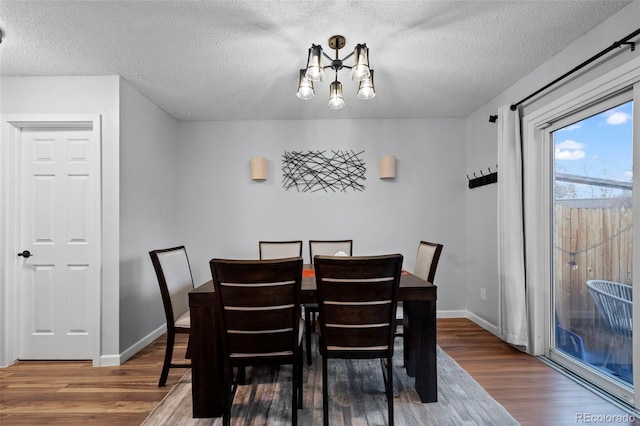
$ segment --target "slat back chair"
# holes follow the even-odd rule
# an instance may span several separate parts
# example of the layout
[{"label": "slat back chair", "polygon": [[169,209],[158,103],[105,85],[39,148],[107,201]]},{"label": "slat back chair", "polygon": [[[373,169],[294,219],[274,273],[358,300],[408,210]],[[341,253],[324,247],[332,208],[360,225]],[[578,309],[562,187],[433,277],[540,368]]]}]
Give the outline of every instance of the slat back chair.
[{"label": "slat back chair", "polygon": [[323,402],[323,411],[324,425],[328,425],[328,358],[355,359],[381,359],[388,406],[389,425],[393,426],[393,369],[392,365],[394,330],[394,322],[403,258],[401,254],[361,257],[315,256],[315,268],[320,329],[320,351],[322,358]]},{"label": "slat back chair", "polygon": [[[309,244],[310,264],[314,265],[314,255],[339,256],[352,256],[353,240],[309,240]],[[316,317],[318,313],[318,303],[304,304],[305,324],[305,335],[307,364],[311,366],[312,360],[311,344],[312,334],[316,327]]]},{"label": "slat back chair", "polygon": [[424,241],[421,241],[419,245],[415,263],[414,274],[415,275],[429,282],[433,283],[434,281],[436,272],[443,246],[442,244]]},{"label": "slat back chair", "polygon": [[292,411],[291,424],[297,424],[297,408],[302,408],[302,337],[303,327],[300,310],[300,297],[303,259],[299,257],[294,258],[267,260],[239,260],[211,259],[210,264],[216,297],[216,313],[219,326],[224,364],[225,401],[224,424],[229,426],[233,401],[238,382],[233,375],[234,366],[241,372],[247,366],[274,365],[292,365]]},{"label": "slat back chair", "polygon": [[[420,241],[416,257],[416,260],[413,274],[418,277],[429,282],[433,283],[434,281],[439,259],[443,248],[442,244],[424,241]],[[396,326],[402,329],[403,323],[403,316],[402,301],[398,305],[396,321]],[[396,331],[396,337],[403,337],[403,331]]]},{"label": "slat back chair", "polygon": [[[416,257],[416,260],[413,274],[426,281],[434,283],[435,276],[441,253],[443,249],[443,245],[438,243],[424,241],[420,241]],[[404,337],[405,330],[404,323],[404,317],[403,302],[399,302],[396,317],[395,337]],[[403,360],[406,366],[408,350],[407,345],[407,340],[403,340],[404,354],[405,359]]]},{"label": "slat back chair", "polygon": [[353,250],[353,240],[309,240],[310,263],[314,265],[314,257],[317,255],[334,256],[343,254],[347,256],[352,256]]},{"label": "slat back chair", "polygon": [[587,280],[587,288],[593,299],[596,307],[604,322],[608,330],[611,337],[608,349],[605,356],[602,366],[606,367],[611,356],[616,338],[632,339],[632,286],[626,284],[602,280]]},{"label": "slat back chair", "polygon": [[[149,253],[158,281],[162,298],[167,327],[167,341],[163,366],[158,386],[165,386],[170,368],[191,368],[191,363],[173,363],[172,359],[176,333],[190,334],[190,312],[188,298],[188,293],[194,288],[192,275],[185,246],[178,246],[171,248],[154,250]],[[189,343],[185,358],[190,359]]]},{"label": "slat back chair", "polygon": [[303,244],[302,240],[298,240],[294,241],[259,241],[259,256],[261,260],[276,259],[295,257],[302,257],[302,248]]}]

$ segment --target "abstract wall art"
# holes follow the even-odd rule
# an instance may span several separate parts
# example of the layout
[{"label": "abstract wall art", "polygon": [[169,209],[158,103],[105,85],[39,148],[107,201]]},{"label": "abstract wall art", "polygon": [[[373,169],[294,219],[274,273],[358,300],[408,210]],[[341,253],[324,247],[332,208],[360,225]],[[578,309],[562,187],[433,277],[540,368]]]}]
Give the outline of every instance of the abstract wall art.
[{"label": "abstract wall art", "polygon": [[364,152],[324,150],[326,151],[285,151],[282,158],[283,186],[286,190],[295,189],[299,192],[315,192],[319,191],[332,192],[362,191],[366,188],[364,184],[366,168],[365,163],[361,156]]}]

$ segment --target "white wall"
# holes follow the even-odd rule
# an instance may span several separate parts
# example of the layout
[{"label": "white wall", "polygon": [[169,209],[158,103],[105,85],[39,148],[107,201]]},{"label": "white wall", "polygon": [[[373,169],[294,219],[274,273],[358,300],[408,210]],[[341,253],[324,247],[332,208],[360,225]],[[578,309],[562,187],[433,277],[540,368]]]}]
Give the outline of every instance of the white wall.
[{"label": "white wall", "polygon": [[[326,120],[278,121],[180,122],[178,135],[180,146],[180,194],[178,199],[184,243],[187,247],[196,284],[210,279],[209,260],[214,257],[257,258],[259,239],[304,239],[304,259],[308,262],[308,239],[354,239],[354,255],[400,252],[405,256],[404,267],[412,271],[419,241],[423,239],[444,243],[444,248],[436,279],[439,289],[439,310],[458,310],[466,307],[464,289],[466,280],[465,263],[465,147],[464,121],[460,119],[428,119],[424,120]],[[285,151],[304,151],[309,150],[362,150],[367,169],[364,191],[339,193],[285,191],[282,184],[281,157]],[[269,160],[269,179],[265,182],[252,182],[249,175],[249,162],[252,156],[263,156]],[[378,158],[388,154],[397,156],[397,178],[391,182],[378,179]]]},{"label": "white wall", "polygon": [[[181,244],[187,245],[196,284],[209,279],[208,260],[214,256],[244,258],[258,257],[257,240],[265,239],[353,238],[355,255],[398,252],[405,255],[405,269],[413,270],[418,241],[424,239],[445,244],[436,280],[439,287],[438,311],[468,311],[490,329],[498,325],[496,184],[468,190],[465,176],[496,165],[497,125],[488,123],[488,116],[496,113],[498,106],[518,101],[605,47],[636,29],[640,20],[640,1],[635,1],[465,119],[250,121],[226,122],[177,122],[117,77],[1,77],[0,114],[98,114],[102,115],[103,227],[102,320],[101,354],[106,358],[117,358],[161,323],[160,299],[147,252],[153,248]],[[284,151],[328,149],[361,151],[367,166],[366,191],[341,193],[300,193],[282,188],[281,157]],[[630,54],[627,48],[600,65],[585,72],[524,106],[525,114],[639,55],[640,49]],[[377,178],[377,159],[389,153],[398,157],[398,178],[386,182]],[[256,183],[249,179],[249,159],[255,155],[269,158],[270,176],[266,182]],[[480,301],[480,287],[487,289],[487,301]],[[308,248],[305,243],[304,257],[308,260]]]},{"label": "white wall", "polygon": [[[471,173],[497,164],[497,125],[488,122],[489,115],[497,114],[498,106],[511,104],[519,101],[597,53],[638,29],[640,22],[640,1],[634,1],[615,15],[588,33],[466,118],[466,171]],[[468,232],[466,238],[468,252],[467,259],[469,279],[467,284],[468,310],[486,325],[498,326],[498,308],[499,304],[497,264],[497,221],[496,216],[497,184],[466,191],[466,221]],[[599,61],[548,91],[523,104],[523,115],[536,109],[640,55],[640,45],[632,52],[627,48],[609,54],[606,61]],[[487,301],[481,301],[479,287],[487,288]]]},{"label": "white wall", "polygon": [[102,119],[102,206],[103,226],[102,269],[101,319],[102,323],[101,354],[105,357],[115,356],[119,350],[118,336],[119,332],[119,264],[118,260],[119,242],[118,238],[119,220],[118,210],[119,150],[119,101],[118,90],[119,78],[111,76],[96,76],[92,77],[4,77],[0,79],[0,86],[2,94],[0,101],[0,114],[100,114]]},{"label": "white wall", "polygon": [[121,79],[120,90],[120,287],[119,295],[120,327],[119,344],[123,362],[131,352],[130,347],[143,344],[156,335],[148,335],[166,323],[157,280],[148,254],[150,250],[177,245],[180,240],[178,232],[179,217],[176,200],[178,196],[178,166],[177,121],[141,94],[127,80]]}]

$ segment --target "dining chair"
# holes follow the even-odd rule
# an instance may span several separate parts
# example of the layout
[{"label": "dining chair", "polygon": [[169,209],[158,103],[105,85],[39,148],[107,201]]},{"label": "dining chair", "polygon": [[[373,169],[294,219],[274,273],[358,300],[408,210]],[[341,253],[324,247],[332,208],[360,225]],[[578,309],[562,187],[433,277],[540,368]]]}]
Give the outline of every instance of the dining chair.
[{"label": "dining chair", "polygon": [[225,385],[223,424],[230,425],[231,411],[238,381],[233,372],[235,367],[239,373],[249,366],[274,365],[292,365],[292,377],[291,424],[297,425],[297,409],[302,407],[302,340],[304,324],[301,318],[300,298],[303,260],[300,256],[294,258],[263,260],[245,260],[211,259],[210,265],[215,291],[216,316],[220,334],[223,363],[223,380]]},{"label": "dining chair", "polygon": [[[194,287],[192,275],[185,246],[179,246],[171,248],[155,250],[149,252],[159,285],[166,319],[167,331],[167,340],[163,365],[158,387],[165,386],[170,368],[191,368],[191,363],[173,363],[172,359],[176,333],[190,334],[190,314],[188,294]],[[188,343],[185,358],[190,360],[190,343]]]},{"label": "dining chair", "polygon": [[[441,253],[443,248],[442,244],[424,241],[420,241],[417,253],[413,276],[414,275],[430,283],[434,283],[435,276]],[[404,337],[404,318],[403,303],[399,301],[396,315],[395,328],[395,337]],[[406,340],[403,341],[405,358],[407,353]],[[404,361],[406,362],[406,357]]]},{"label": "dining chair", "polygon": [[302,240],[297,240],[293,241],[259,241],[259,256],[260,260],[277,259],[295,257],[302,257],[302,247],[303,243]]},{"label": "dining chair", "polygon": [[[352,256],[353,240],[309,240],[310,264],[314,265],[314,255],[340,256]],[[307,363],[309,366],[312,362],[311,347],[312,332],[316,329],[316,317],[318,313],[318,307],[317,303],[304,304],[305,324],[305,336]]]},{"label": "dining chair", "polygon": [[390,426],[394,425],[393,396],[393,359],[394,322],[403,258],[400,254],[378,256],[357,257],[316,256],[314,263],[317,289],[316,293],[319,309],[320,339],[320,353],[322,358],[323,416],[325,426],[329,425],[328,408],[329,403],[328,390],[328,358],[349,359],[381,359],[388,407],[388,422]]}]

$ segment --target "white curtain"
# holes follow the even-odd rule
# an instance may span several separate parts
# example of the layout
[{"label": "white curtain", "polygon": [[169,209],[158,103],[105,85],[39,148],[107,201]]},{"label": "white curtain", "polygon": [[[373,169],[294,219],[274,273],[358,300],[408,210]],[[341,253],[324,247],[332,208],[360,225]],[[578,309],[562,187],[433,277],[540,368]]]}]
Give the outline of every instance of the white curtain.
[{"label": "white curtain", "polygon": [[519,110],[511,111],[510,106],[506,105],[499,108],[498,159],[499,178],[498,183],[498,239],[500,298],[500,332],[503,340],[526,351],[528,344],[528,321],[525,278],[525,262],[522,193],[522,152]]}]

